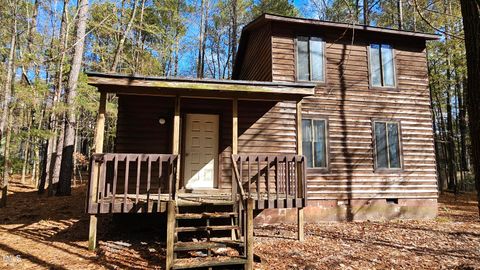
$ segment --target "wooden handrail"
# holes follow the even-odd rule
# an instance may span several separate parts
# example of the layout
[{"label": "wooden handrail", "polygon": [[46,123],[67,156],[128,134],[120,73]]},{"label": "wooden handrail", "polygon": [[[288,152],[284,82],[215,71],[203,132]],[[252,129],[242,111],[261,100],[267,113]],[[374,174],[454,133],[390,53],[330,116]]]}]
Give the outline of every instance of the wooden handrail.
[{"label": "wooden handrail", "polygon": [[[96,179],[92,173],[90,174],[88,195],[87,202],[87,211],[94,203],[109,203],[113,206],[121,204],[122,209],[126,211],[125,207],[129,204],[138,204],[140,200],[140,196],[146,196],[147,209],[152,196],[157,197],[157,206],[159,211],[163,194],[168,194],[167,198],[163,197],[163,199],[173,200],[178,190],[176,183],[176,179],[178,155],[168,154],[119,153],[92,154],[90,163],[91,169],[95,166],[99,166],[99,173]],[[98,187],[95,191],[92,186]],[[137,169],[131,170],[131,166]],[[158,188],[156,191],[151,188]],[[119,163],[123,163],[120,167]]]},{"label": "wooden handrail", "polygon": [[236,155],[232,155],[232,162],[234,170],[234,176],[235,174],[236,184],[237,184],[240,191],[240,194],[243,200],[244,199],[246,198],[246,195],[241,182],[241,178],[239,174],[236,158]]},{"label": "wooden handrail", "polygon": [[[306,164],[305,157],[301,155],[251,155],[237,154],[232,156],[232,163],[235,182],[238,187],[243,198],[251,198],[253,193],[258,200],[265,200],[269,202],[274,200],[285,199],[306,199]],[[243,172],[243,165],[247,166],[245,170],[246,178]],[[252,189],[252,183],[256,186]],[[244,188],[246,185],[246,191]]]}]

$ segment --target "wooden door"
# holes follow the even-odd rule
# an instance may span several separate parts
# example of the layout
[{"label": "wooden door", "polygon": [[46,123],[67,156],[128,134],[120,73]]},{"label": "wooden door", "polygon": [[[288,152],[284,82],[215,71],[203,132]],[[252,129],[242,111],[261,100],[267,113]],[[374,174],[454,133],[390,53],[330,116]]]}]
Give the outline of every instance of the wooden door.
[{"label": "wooden door", "polygon": [[201,114],[186,114],[185,147],[185,167],[184,171],[185,187],[188,189],[202,189],[215,188],[215,182],[217,171],[218,157],[219,119],[219,115]]}]

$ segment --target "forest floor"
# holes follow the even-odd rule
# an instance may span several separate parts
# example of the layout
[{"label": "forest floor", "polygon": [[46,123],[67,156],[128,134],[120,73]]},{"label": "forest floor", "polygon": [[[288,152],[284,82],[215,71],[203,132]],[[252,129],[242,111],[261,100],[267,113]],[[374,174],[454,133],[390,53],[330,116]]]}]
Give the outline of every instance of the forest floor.
[{"label": "forest floor", "polygon": [[[435,220],[423,221],[365,222],[306,224],[306,241],[302,243],[295,241],[295,225],[284,225],[255,228],[255,253],[262,261],[255,264],[255,269],[470,269],[480,269],[480,225],[474,194],[462,195],[456,198],[448,194],[440,197],[439,216]],[[0,269],[161,269],[164,264],[163,240],[158,231],[141,229],[133,230],[131,226],[121,228],[109,226],[110,219],[99,219],[99,246],[96,252],[87,251],[88,217],[84,214],[85,194],[85,185],[74,188],[72,197],[54,197],[38,196],[32,186],[14,182],[10,187],[7,207],[0,210]]]}]

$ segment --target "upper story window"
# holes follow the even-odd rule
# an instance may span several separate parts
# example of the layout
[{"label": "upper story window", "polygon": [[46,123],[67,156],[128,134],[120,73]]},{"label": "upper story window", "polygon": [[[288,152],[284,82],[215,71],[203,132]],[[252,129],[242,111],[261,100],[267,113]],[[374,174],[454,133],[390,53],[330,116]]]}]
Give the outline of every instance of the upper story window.
[{"label": "upper story window", "polygon": [[324,43],[322,39],[317,37],[310,37],[299,36],[297,39],[297,81],[317,81],[324,82]]},{"label": "upper story window", "polygon": [[400,146],[400,141],[399,122],[381,121],[374,121],[375,160],[377,169],[401,169]]},{"label": "upper story window", "polygon": [[302,119],[302,147],[303,153],[307,160],[307,166],[310,168],[327,168],[327,153],[326,149],[327,145],[327,129],[326,120],[322,119]]},{"label": "upper story window", "polygon": [[385,44],[371,44],[370,47],[370,79],[372,86],[381,87],[395,87],[395,72],[394,63],[393,50],[392,46]]}]

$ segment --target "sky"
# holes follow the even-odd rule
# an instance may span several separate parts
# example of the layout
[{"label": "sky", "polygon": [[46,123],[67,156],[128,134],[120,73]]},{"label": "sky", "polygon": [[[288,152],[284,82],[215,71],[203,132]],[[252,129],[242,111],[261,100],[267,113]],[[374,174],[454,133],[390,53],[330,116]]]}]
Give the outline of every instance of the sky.
[{"label": "sky", "polygon": [[[187,44],[191,44],[188,51],[184,51],[181,56],[179,63],[180,75],[192,75],[192,68],[195,64],[197,51],[194,47],[198,41],[197,40],[199,25],[198,18],[189,18],[189,25],[187,33],[183,41]],[[60,22],[61,14],[63,7],[63,1],[55,0],[51,0],[45,4],[48,4],[53,9],[58,19],[53,22],[50,21],[50,15],[44,9],[40,9],[39,14],[39,19],[38,30],[39,32],[52,34],[51,31],[58,31]],[[315,17],[314,14],[309,14],[308,8],[309,0],[293,0],[293,4],[300,10],[300,16],[310,18]],[[72,9],[76,8],[77,0],[72,0],[69,4]],[[89,4],[91,5],[97,2],[101,2],[101,0],[89,0]],[[199,0],[186,0],[191,4],[199,3]],[[58,35],[58,32],[53,34]],[[87,51],[88,47],[86,47]]]},{"label": "sky", "polygon": [[[199,53],[195,50],[191,51],[185,52],[181,55],[179,63],[179,72],[180,76],[186,76],[191,75],[191,71],[192,67],[196,65],[197,53]],[[198,23],[199,25],[199,18],[193,18],[194,21],[197,20],[196,23],[190,24],[190,25],[184,38],[185,42],[194,43],[197,39],[199,28]],[[293,3],[297,8],[300,12],[300,17],[314,18],[315,16],[310,12],[309,12],[307,7],[310,1],[306,0],[293,0]],[[199,1],[191,0],[191,5]]]}]

